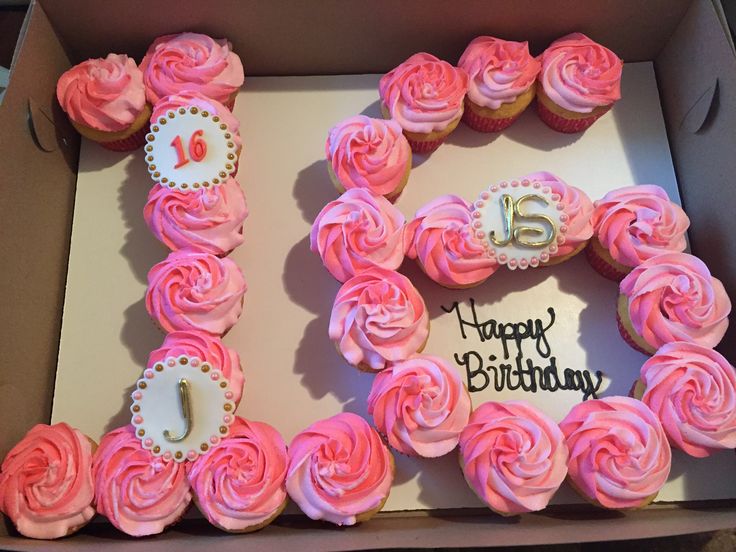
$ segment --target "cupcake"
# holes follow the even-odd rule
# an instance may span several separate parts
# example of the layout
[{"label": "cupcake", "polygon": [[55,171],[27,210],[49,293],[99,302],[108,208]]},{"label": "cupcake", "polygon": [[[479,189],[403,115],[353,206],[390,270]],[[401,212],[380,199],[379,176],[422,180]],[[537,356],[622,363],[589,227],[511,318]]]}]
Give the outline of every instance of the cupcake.
[{"label": "cupcake", "polygon": [[460,435],[460,462],[466,482],[478,497],[496,513],[506,516],[541,510],[545,508],[566,477],[567,471],[568,450],[562,433],[557,424],[537,409],[521,401],[486,402],[473,411],[467,426]]},{"label": "cupcake", "polygon": [[379,436],[361,417],[351,413],[341,413],[332,417],[316,422],[293,438],[289,448],[289,462],[286,485],[289,496],[307,516],[314,520],[324,520],[340,526],[345,525],[349,526],[369,519],[382,508],[389,494],[394,474],[394,461],[388,449]]},{"label": "cupcake", "polygon": [[285,486],[288,458],[286,446],[280,434],[268,424],[248,421],[236,416],[229,433],[218,446],[189,465],[187,472],[189,482],[195,495],[195,504],[210,523],[223,530],[234,533],[253,532],[270,524],[284,509],[288,500]]},{"label": "cupcake", "polygon": [[225,39],[214,39],[204,34],[185,32],[177,35],[168,35],[157,38],[149,48],[140,65],[146,90],[146,95],[151,104],[155,104],[164,97],[186,91],[195,91],[224,105],[232,111],[238,91],[244,82],[244,72],[240,58],[233,52],[231,43]]},{"label": "cupcake", "polygon": [[392,120],[375,119],[361,115],[344,120],[330,129],[325,147],[328,171],[331,179],[337,190],[342,193],[349,189],[360,188],[393,201],[399,196],[407,183],[412,166],[411,148],[398,123]]},{"label": "cupcake", "polygon": [[378,268],[373,268],[360,273],[344,283],[338,292],[333,305],[328,332],[338,351],[348,363],[364,371],[378,371],[384,369],[388,362],[403,360],[424,349],[429,333],[429,317],[422,297],[407,278],[397,272]]},{"label": "cupcake", "polygon": [[467,46],[458,63],[459,67],[467,72],[469,78],[468,89],[462,121],[475,130],[482,132],[498,132],[510,126],[527,107],[534,98],[536,79],[541,67],[540,62],[529,53],[528,43],[508,41],[488,36],[481,36],[476,38]]},{"label": "cupcake", "polygon": [[55,539],[72,534],[88,523],[96,513],[93,506],[94,488],[91,472],[92,457],[96,444],[79,431],[64,423],[58,423],[53,425],[37,424],[9,451],[0,468],[0,511],[6,515],[19,533],[26,537],[38,539]]},{"label": "cupcake", "polygon": [[471,410],[470,396],[457,371],[443,359],[426,355],[414,355],[405,360],[393,363],[375,376],[368,400],[368,413],[372,415],[377,430],[387,438],[389,445],[402,454],[430,458],[435,458],[445,455],[457,446],[461,432],[468,422]]},{"label": "cupcake", "polygon": [[617,311],[619,331],[630,346],[647,354],[652,354],[665,344],[677,341],[684,341],[712,348],[720,342],[728,327],[728,316],[731,310],[731,303],[722,283],[711,275],[706,265],[698,258],[685,253],[667,253],[646,260],[632,271],[620,284],[620,292]]},{"label": "cupcake", "polygon": [[595,270],[608,279],[619,281],[635,267],[647,259],[663,253],[684,251],[687,245],[685,236],[690,222],[684,211],[670,200],[665,190],[655,185],[639,185],[625,187],[610,191],[602,199],[595,201],[591,221],[594,228],[594,235],[586,251],[588,259]]},{"label": "cupcake", "polygon": [[145,136],[148,132],[151,107],[147,104],[142,72],[136,65],[134,60],[125,55],[109,54],[106,58],[90,59],[73,67],[60,76],[56,88],[56,93],[59,104],[68,116],[73,126],[82,136],[98,143],[107,149],[118,151],[132,151],[145,144]]},{"label": "cupcake", "polygon": [[567,133],[575,133],[585,130],[610,109],[614,102],[621,98],[620,85],[623,63],[613,52],[580,33],[572,33],[553,42],[540,56],[542,66],[536,93],[538,113],[543,122],[556,131]]},{"label": "cupcake", "polygon": [[614,396],[602,399],[587,400],[574,406],[560,424],[570,455],[568,463],[568,479],[575,490],[595,505],[611,509],[639,509],[651,503],[667,480],[671,465],[671,450],[661,424],[653,412],[643,402],[627,397]]},{"label": "cupcake", "polygon": [[382,77],[379,84],[379,91],[382,110],[384,117],[394,119],[402,128],[411,146],[412,152],[427,154],[437,149],[458,124],[462,116],[464,98],[468,88],[468,76],[466,72],[427,53],[417,53]]}]

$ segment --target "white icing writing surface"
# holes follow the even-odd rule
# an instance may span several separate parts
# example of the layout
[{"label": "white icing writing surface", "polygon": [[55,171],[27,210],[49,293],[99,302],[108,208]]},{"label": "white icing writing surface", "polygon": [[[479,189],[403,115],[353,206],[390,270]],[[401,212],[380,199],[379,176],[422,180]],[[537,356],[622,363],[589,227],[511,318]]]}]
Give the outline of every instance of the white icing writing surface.
[{"label": "white icing writing surface", "polygon": [[[250,214],[245,227],[245,244],[232,254],[249,282],[243,317],[223,340],[240,353],[245,373],[245,390],[238,414],[273,424],[288,440],[313,421],[346,409],[363,415],[372,377],[347,366],[338,356],[326,333],[331,306],[339,286],[309,250],[308,232],[318,211],[337,195],[328,178],[324,160],[324,145],[328,129],[340,120],[360,112],[378,117],[377,75],[360,76],[249,78],[235,105],[235,114],[242,122],[243,151],[237,176],[249,200]],[[131,388],[141,374],[149,351],[161,345],[163,334],[149,321],[143,301],[148,269],[167,255],[145,226],[141,212],[151,185],[142,150],[125,156],[84,141],[81,155],[53,417],[76,426],[94,438],[129,421]],[[472,201],[491,183],[541,170],[551,171],[596,199],[610,189],[636,183],[658,183],[676,200],[677,189],[651,63],[625,65],[622,100],[584,134],[566,135],[549,130],[530,108],[503,134],[478,134],[461,124],[438,151],[427,158],[417,155],[408,185],[396,204],[409,219],[422,204],[439,195],[452,192]],[[538,318],[547,326],[550,306],[555,310],[555,324],[544,333],[559,369],[602,371],[605,376],[599,392],[603,395],[627,393],[645,357],[629,348],[618,335],[615,320],[616,285],[596,274],[580,256],[557,267],[510,272],[503,268],[480,287],[460,292],[446,290],[430,282],[410,260],[402,268],[424,295],[431,317],[431,335],[425,352],[450,358],[473,351],[502,358],[503,348],[497,339],[481,342],[477,331],[466,326],[467,340],[461,337],[456,313],[444,313],[456,300],[466,318],[473,297],[479,319],[515,323]],[[397,454],[396,480],[386,510],[469,507],[480,505],[462,479],[454,452],[439,460],[414,460]],[[736,458],[730,450],[699,461],[676,450],[671,478],[658,497],[664,501],[736,498]],[[472,394],[474,405],[487,400],[525,399],[538,406],[558,422],[582,396],[581,391],[527,392],[520,389],[496,391],[491,386]],[[539,354],[532,339],[522,341],[523,356],[544,369],[550,361]],[[556,503],[582,501],[565,486],[555,498]]]}]

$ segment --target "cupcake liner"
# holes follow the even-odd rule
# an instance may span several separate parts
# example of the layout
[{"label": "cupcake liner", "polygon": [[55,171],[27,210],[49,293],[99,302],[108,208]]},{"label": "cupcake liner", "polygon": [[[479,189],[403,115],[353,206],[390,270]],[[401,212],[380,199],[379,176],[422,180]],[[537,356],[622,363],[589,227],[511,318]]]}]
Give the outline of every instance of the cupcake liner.
[{"label": "cupcake liner", "polygon": [[598,254],[589,243],[585,248],[585,254],[588,261],[593,268],[603,277],[618,283],[620,283],[627,274],[618,270],[599,255]]},{"label": "cupcake liner", "polygon": [[569,119],[556,114],[547,108],[542,101],[536,101],[537,111],[540,118],[545,124],[554,130],[564,133],[577,133],[585,130],[593,124],[604,113],[580,119]]},{"label": "cupcake liner", "polygon": [[441,138],[436,140],[426,141],[416,141],[408,139],[412,152],[418,154],[428,154],[434,152],[444,142],[446,137]]},{"label": "cupcake liner", "polygon": [[463,112],[462,121],[471,128],[476,131],[489,133],[492,132],[499,132],[507,128],[516,121],[519,115],[505,118],[496,118],[484,117],[474,112],[472,109],[468,108]]},{"label": "cupcake liner", "polygon": [[627,344],[635,350],[649,356],[652,354],[645,350],[638,345],[637,345],[632,336],[628,330],[624,325],[617,310],[616,317],[618,330],[621,336]]},{"label": "cupcake liner", "polygon": [[140,129],[126,138],[108,142],[98,142],[103,148],[114,151],[121,152],[126,152],[135,150],[143,146],[146,142],[145,138],[149,131],[149,124],[147,123]]}]

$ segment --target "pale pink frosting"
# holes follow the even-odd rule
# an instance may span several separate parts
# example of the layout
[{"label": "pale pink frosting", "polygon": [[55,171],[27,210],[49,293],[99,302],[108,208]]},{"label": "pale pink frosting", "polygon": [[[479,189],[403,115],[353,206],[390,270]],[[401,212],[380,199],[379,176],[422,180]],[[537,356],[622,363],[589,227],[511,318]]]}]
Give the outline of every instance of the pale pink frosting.
[{"label": "pale pink frosting", "polygon": [[645,260],[665,252],[682,251],[686,248],[685,234],[689,226],[689,219],[681,207],[671,202],[665,190],[656,185],[635,185],[621,188],[608,192],[602,199],[595,201],[592,222],[598,239],[616,261],[626,266],[633,267]]},{"label": "pale pink frosting", "polygon": [[566,477],[567,471],[568,450],[562,433],[556,423],[537,409],[524,402],[518,401],[496,402],[490,401],[481,405],[473,411],[468,424],[460,436],[461,464],[466,481],[478,496],[496,512],[512,515],[544,509]]},{"label": "pale pink frosting", "polygon": [[488,254],[470,226],[472,219],[469,204],[462,198],[452,195],[445,195],[432,200],[417,211],[414,218],[407,226],[405,233],[407,244],[407,255],[411,258],[419,260],[424,271],[432,280],[444,286],[453,287],[474,285],[483,281],[495,272],[499,266]]},{"label": "pale pink frosting", "polygon": [[310,235],[310,246],[312,251],[318,253],[329,272],[340,282],[344,282],[354,275],[373,267],[380,267],[386,269],[397,269],[402,263],[405,251],[403,238],[405,219],[402,213],[382,196],[375,196],[365,189],[355,188],[346,191],[337,199],[327,204],[318,215],[313,224]]},{"label": "pale pink frosting", "polygon": [[243,297],[247,289],[244,277],[238,266],[229,258],[219,258],[211,254],[182,251],[171,253],[165,260],[155,265],[148,273],[148,288],[146,294],[146,308],[153,319],[167,332],[182,330],[200,330],[215,335],[223,335],[236,323],[242,311]]},{"label": "pale pink frosting", "polygon": [[334,301],[328,330],[329,336],[337,345],[340,352],[351,365],[365,364],[373,370],[382,370],[388,361],[399,361],[407,358],[422,348],[427,339],[429,331],[429,318],[423,299],[409,279],[397,272],[373,267],[355,276],[343,284]]},{"label": "pale pink frosting", "polygon": [[74,122],[98,130],[108,132],[118,132],[129,128],[145,107],[146,101],[142,72],[136,65],[134,60],[125,55],[109,54],[106,58],[90,59],[66,71],[58,80],[56,90],[57,98],[62,108]]},{"label": "pale pink frosting", "polygon": [[698,258],[685,253],[666,253],[645,261],[628,274],[620,284],[620,292],[628,297],[628,311],[634,330],[650,345],[656,349],[667,343],[678,341],[692,342],[708,347],[715,347],[722,339],[728,327],[728,316],[731,310],[731,303],[722,283],[711,275],[706,265]]},{"label": "pale pink frosting", "polygon": [[468,88],[468,76],[466,72],[428,53],[417,53],[383,76],[379,84],[380,98],[392,117],[406,131],[425,134],[446,129],[451,123],[462,115],[464,98]]},{"label": "pale pink frosting", "polygon": [[210,364],[216,369],[220,370],[229,383],[229,387],[233,394],[233,401],[237,404],[240,400],[242,393],[244,381],[244,377],[240,362],[240,358],[236,350],[228,347],[217,337],[201,331],[177,331],[167,334],[161,347],[152,351],[148,358],[147,368],[152,368],[157,363],[163,362],[169,357],[178,357],[184,355],[197,358]]},{"label": "pale pink frosting", "polygon": [[118,529],[129,535],[137,537],[161,533],[165,528],[180,519],[189,505],[192,496],[186,475],[185,464],[153,456],[151,452],[143,449],[133,426],[127,425],[107,433],[102,439],[94,457],[92,471],[95,487],[95,497],[97,512],[104,516]]},{"label": "pale pink frosting", "polygon": [[662,426],[653,412],[642,402],[628,397],[615,396],[602,399],[589,400],[575,405],[560,424],[569,450],[568,474],[576,488],[586,496],[607,508],[618,509],[636,508],[645,505],[661,488],[667,480],[671,465],[671,450]]},{"label": "pale pink frosting", "polygon": [[222,103],[227,103],[230,96],[241,87],[244,81],[244,72],[240,58],[233,52],[231,43],[225,39],[215,39],[203,34],[187,32],[176,35],[168,35],[157,38],[151,45],[141,63],[140,67],[143,72],[147,98],[153,104],[157,103],[162,97],[178,93],[184,90],[193,90]]},{"label": "pale pink frosting", "polygon": [[540,70],[541,63],[530,54],[527,42],[508,41],[488,36],[479,36],[469,43],[457,65],[468,73],[469,83],[467,96],[474,104],[496,110],[504,103],[512,103],[534,83]]},{"label": "pale pink frosting", "polygon": [[696,344],[684,342],[675,342],[664,345],[641,368],[641,379],[646,388],[642,400],[659,418],[672,445],[695,457],[706,457],[716,450],[736,448],[736,370],[724,357],[714,350]]},{"label": "pale pink frosting", "polygon": [[388,496],[393,479],[393,466],[390,452],[376,431],[362,418],[352,413],[341,413],[332,417],[316,422],[293,438],[289,448],[289,465],[286,483],[288,494],[308,517],[315,520],[324,520],[339,525],[354,525],[357,521],[356,517],[379,507]]},{"label": "pale pink frosting", "polygon": [[368,413],[373,416],[374,423],[379,432],[386,436],[390,445],[401,453],[431,458],[442,456],[456,447],[462,430],[468,422],[471,409],[470,397],[457,371],[442,358],[426,355],[415,355],[406,360],[393,363],[376,375],[368,399]]},{"label": "pale pink frosting", "polygon": [[599,106],[608,106],[621,98],[620,85],[623,63],[613,52],[580,33],[572,33],[553,42],[541,55],[542,68],[539,78],[545,93],[554,103],[567,110],[580,113],[589,113]]},{"label": "pale pink frosting", "polygon": [[280,434],[268,424],[250,421],[235,417],[227,437],[208,454],[199,456],[188,468],[188,478],[196,497],[196,504],[210,522],[229,531],[242,531],[267,521],[277,513],[287,499],[285,481],[288,464],[288,456],[286,446]]},{"label": "pale pink frosting", "polygon": [[143,213],[146,222],[154,236],[172,250],[186,250],[209,253],[220,256],[226,255],[243,242],[243,223],[248,215],[248,210],[245,197],[239,183],[230,176],[223,184],[188,192],[173,190],[157,184],[151,188]]},{"label": "pale pink frosting", "polygon": [[64,423],[50,425],[37,424],[10,451],[5,458],[0,469],[0,511],[10,519],[21,534],[27,537],[41,539],[55,539],[71,533],[87,523],[96,514],[92,504],[94,496],[94,488],[91,475],[92,445],[84,434]]},{"label": "pale pink frosting", "polygon": [[364,188],[376,195],[391,195],[403,181],[411,160],[411,149],[398,123],[392,120],[376,119],[361,115],[344,120],[330,129],[325,147],[326,157],[339,181],[345,189]]}]

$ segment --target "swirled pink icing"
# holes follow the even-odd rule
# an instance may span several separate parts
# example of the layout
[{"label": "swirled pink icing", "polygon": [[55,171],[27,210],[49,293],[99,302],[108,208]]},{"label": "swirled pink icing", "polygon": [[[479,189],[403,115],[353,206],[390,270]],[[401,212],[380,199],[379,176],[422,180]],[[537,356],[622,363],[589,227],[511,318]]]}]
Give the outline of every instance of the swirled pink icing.
[{"label": "swirled pink icing", "polygon": [[338,292],[333,305],[328,332],[340,352],[351,365],[363,364],[374,370],[383,370],[387,362],[403,360],[420,350],[426,341],[429,333],[429,318],[423,299],[409,279],[397,272],[373,267],[357,275],[345,282]]},{"label": "swirled pink icing", "polygon": [[236,323],[242,311],[243,297],[247,289],[244,277],[238,266],[229,258],[219,258],[211,254],[182,251],[171,253],[165,260],[155,265],[148,273],[148,287],[145,299],[148,313],[165,331],[170,332],[181,330],[199,330],[215,335],[223,335]]},{"label": "swirled pink icing", "polygon": [[154,236],[172,250],[187,250],[208,253],[219,256],[226,255],[243,242],[243,223],[249,214],[245,197],[239,184],[234,178],[230,177],[222,184],[187,192],[175,190],[156,184],[151,188],[143,213],[146,222]]},{"label": "swirled pink icing", "polygon": [[379,83],[380,98],[392,117],[406,131],[425,134],[446,129],[451,123],[462,115],[464,98],[468,88],[468,76],[466,72],[428,53],[417,53],[383,76]]},{"label": "swirled pink icing", "polygon": [[107,132],[117,132],[127,129],[141,113],[146,103],[145,91],[142,73],[133,59],[125,55],[109,54],[106,58],[90,59],[75,66],[63,73],[57,82],[56,91],[58,101],[62,108],[73,121],[91,128]]},{"label": "swirled pink icing", "polygon": [[371,194],[368,190],[360,188],[352,188],[325,206],[314,221],[310,235],[310,246],[312,251],[318,253],[329,272],[340,282],[344,282],[354,275],[373,267],[379,267],[392,270],[398,268],[403,261],[405,250],[403,237],[405,221],[403,214],[385,198]]},{"label": "swirled pink icing", "polygon": [[442,358],[426,355],[415,355],[407,359],[391,364],[375,376],[368,400],[368,413],[372,415],[377,430],[386,436],[390,445],[401,453],[431,458],[442,456],[456,447],[462,430],[468,422],[471,409],[470,397],[457,371]]},{"label": "swirled pink icing", "polygon": [[492,109],[499,109],[503,103],[512,103],[535,82],[541,66],[540,62],[530,54],[527,42],[508,41],[488,36],[479,36],[469,43],[458,62],[458,66],[467,72],[469,79],[467,96],[474,104]]},{"label": "swirled pink icing", "polygon": [[143,72],[147,98],[153,105],[163,97],[186,90],[194,90],[221,103],[227,103],[230,96],[240,88],[244,81],[244,72],[240,58],[233,52],[231,43],[225,39],[215,39],[203,34],[187,32],[176,35],[159,36],[151,45],[141,63],[140,67]]},{"label": "swirled pink icing", "polygon": [[228,531],[242,531],[266,522],[280,510],[287,499],[285,484],[288,461],[286,445],[278,432],[268,424],[250,421],[235,417],[227,437],[207,454],[199,456],[188,468],[188,478],[196,497],[196,504],[210,522]]},{"label": "swirled pink icing", "polygon": [[728,327],[728,316],[731,310],[731,303],[722,283],[711,275],[706,265],[698,258],[685,253],[666,253],[643,262],[624,278],[620,284],[620,292],[628,297],[628,312],[634,329],[650,345],[656,349],[667,343],[678,341],[692,342],[707,347],[715,347],[722,339]]},{"label": "swirled pink icing", "polygon": [[556,423],[537,409],[522,401],[490,402],[481,405],[473,411],[467,426],[462,432],[460,438],[461,464],[466,481],[478,496],[495,511],[507,515],[512,515],[544,509],[566,477],[567,471],[568,450],[562,433]]},{"label": "swirled pink icing", "polygon": [[674,342],[663,346],[641,367],[641,379],[646,388],[642,400],[659,418],[672,445],[695,457],[706,457],[716,450],[736,448],[736,369],[718,352],[694,343]]},{"label": "swirled pink icing", "polygon": [[623,63],[613,52],[580,33],[572,33],[553,42],[541,55],[542,66],[539,80],[547,96],[557,105],[570,111],[581,113],[590,113],[596,107],[609,105],[621,98],[620,85]]},{"label": "swirled pink icing", "polygon": [[147,367],[152,368],[157,363],[161,363],[170,357],[178,357],[184,355],[191,357],[196,357],[205,362],[209,363],[216,369],[220,370],[225,378],[229,381],[229,388],[233,393],[232,400],[237,404],[240,400],[242,393],[244,381],[244,377],[240,362],[240,358],[236,350],[228,347],[218,338],[205,332],[192,330],[193,331],[175,331],[167,334],[161,347],[152,351],[149,355]]},{"label": "swirled pink icing", "polygon": [[357,115],[340,122],[329,131],[325,148],[327,161],[340,182],[345,189],[364,188],[376,195],[391,195],[405,178],[411,157],[411,149],[398,123],[392,120],[376,119],[361,115]]},{"label": "swirled pink icing", "polygon": [[55,539],[71,533],[87,523],[96,514],[92,505],[94,490],[91,473],[92,444],[84,434],[64,423],[51,425],[37,424],[7,454],[0,469],[0,511],[10,519],[21,534],[27,537],[41,539]]},{"label": "swirled pink icing", "polygon": [[393,478],[393,466],[391,454],[376,431],[361,417],[351,413],[341,413],[332,417],[316,422],[293,438],[289,448],[289,465],[286,483],[288,494],[308,517],[315,520],[324,520],[339,525],[354,525],[359,515],[380,507],[389,494]]},{"label": "swirled pink icing", "polygon": [[671,466],[671,450],[662,426],[653,412],[643,402],[627,397],[613,396],[608,398],[589,400],[575,405],[560,424],[569,450],[568,474],[576,488],[586,496],[607,508],[618,509],[636,508],[647,504],[666,482]]},{"label": "swirled pink icing", "polygon": [[131,425],[127,425],[107,433],[102,439],[94,456],[92,471],[95,487],[95,499],[97,512],[104,516],[118,529],[129,535],[137,537],[161,533],[166,527],[179,520],[187,508],[192,497],[185,470],[185,464],[153,456],[150,451],[144,450]]},{"label": "swirled pink icing", "polygon": [[448,287],[470,286],[482,282],[496,271],[499,265],[490,257],[470,226],[472,220],[470,206],[464,199],[453,195],[445,195],[432,200],[417,211],[414,219],[406,226],[405,237],[407,244],[407,256],[419,260],[424,271],[433,281]]}]

